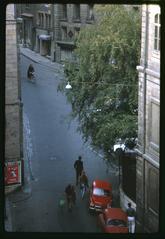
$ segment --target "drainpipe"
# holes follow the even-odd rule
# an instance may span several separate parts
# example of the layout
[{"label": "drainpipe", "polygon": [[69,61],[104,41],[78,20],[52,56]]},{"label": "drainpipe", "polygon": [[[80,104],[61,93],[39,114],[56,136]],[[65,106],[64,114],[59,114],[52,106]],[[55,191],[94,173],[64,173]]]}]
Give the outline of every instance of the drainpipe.
[{"label": "drainpipe", "polygon": [[144,138],[142,150],[143,164],[143,212],[142,225],[142,229],[144,233],[144,231],[145,225],[144,227],[145,219],[145,161],[144,156],[146,148],[146,84],[147,76],[146,71],[148,64],[147,60],[148,58],[148,22],[149,14],[148,9],[148,5],[146,5],[146,11],[145,22],[145,26],[146,32],[145,30],[144,47],[144,64],[143,62],[144,72],[143,89],[143,128],[143,138]]},{"label": "drainpipe", "polygon": [[51,22],[52,32],[51,47],[51,61],[55,62],[55,54],[54,56],[55,48],[54,43],[55,39],[54,41],[55,38],[54,33],[55,35],[54,30],[54,20],[55,22],[54,15],[54,4],[52,4],[51,9]]},{"label": "drainpipe", "polygon": [[146,28],[145,34],[144,45],[144,49],[147,49],[145,50],[144,51],[144,61],[143,65],[144,69],[144,80],[143,91],[144,89],[143,100],[144,104],[143,105],[143,113],[144,111],[143,120],[144,130],[143,134],[144,140],[142,149],[142,153],[145,154],[146,143],[145,139],[146,135],[146,93],[145,95],[146,91],[146,83],[147,77],[146,70],[148,65],[147,61],[148,57],[148,18],[149,16],[148,11],[148,5],[146,5],[146,9],[145,24],[145,30]]}]

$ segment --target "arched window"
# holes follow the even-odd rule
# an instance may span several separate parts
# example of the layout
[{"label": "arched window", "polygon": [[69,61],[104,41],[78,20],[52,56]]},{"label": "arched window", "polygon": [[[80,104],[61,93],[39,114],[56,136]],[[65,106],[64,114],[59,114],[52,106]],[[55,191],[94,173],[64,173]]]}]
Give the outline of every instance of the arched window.
[{"label": "arched window", "polygon": [[160,51],[160,14],[156,14],[155,16],[154,23],[154,50],[156,50]]}]

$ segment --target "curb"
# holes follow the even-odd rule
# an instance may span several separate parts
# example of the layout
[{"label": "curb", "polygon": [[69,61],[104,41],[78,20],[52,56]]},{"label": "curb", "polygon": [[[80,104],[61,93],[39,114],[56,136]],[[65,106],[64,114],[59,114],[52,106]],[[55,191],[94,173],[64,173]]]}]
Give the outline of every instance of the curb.
[{"label": "curb", "polygon": [[6,214],[4,220],[4,230],[7,232],[12,232],[12,220],[11,217],[12,219],[11,215],[10,206],[9,204],[10,204],[8,199],[6,199],[5,202],[5,208]]},{"label": "curb", "polygon": [[20,51],[20,55],[22,55],[26,57],[36,63],[39,63],[39,61],[33,60],[35,59],[31,57],[24,53]]},{"label": "curb", "polygon": [[9,194],[18,190],[21,189],[22,185],[14,185],[16,186],[11,186],[5,187],[5,195],[9,195]]},{"label": "curb", "polygon": [[[37,60],[37,58],[36,60],[37,56],[30,56],[29,53],[24,52],[26,51],[25,49],[25,51],[21,49],[21,46],[20,48],[20,55],[22,55],[29,59],[38,64],[40,64],[51,69],[52,70],[59,73],[63,73],[63,69],[59,69],[61,68],[57,66],[55,66],[56,63],[52,62],[49,60],[46,62],[44,62],[44,56],[43,58],[43,62],[42,59]],[[32,51],[31,51],[33,55],[35,53],[36,52]],[[59,65],[59,66],[63,64],[58,63]],[[55,65],[53,67],[52,63],[53,64]],[[39,57],[43,57],[41,56],[39,55]],[[30,52],[30,49],[28,49],[29,50]]]}]

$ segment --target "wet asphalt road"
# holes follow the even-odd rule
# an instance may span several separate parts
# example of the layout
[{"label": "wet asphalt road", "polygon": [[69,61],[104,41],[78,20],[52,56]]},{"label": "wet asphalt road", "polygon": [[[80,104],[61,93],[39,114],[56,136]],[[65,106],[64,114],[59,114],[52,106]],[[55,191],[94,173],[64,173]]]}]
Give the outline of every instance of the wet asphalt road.
[{"label": "wet asphalt road", "polygon": [[[13,231],[34,232],[99,232],[97,225],[97,217],[88,213],[88,194],[83,201],[80,197],[79,187],[76,188],[77,197],[77,201],[76,205],[70,214],[65,207],[61,212],[58,205],[60,199],[64,194],[64,190],[67,184],[71,183],[75,184],[75,172],[73,166],[75,160],[82,154],[85,170],[88,176],[90,184],[95,179],[102,179],[109,180],[113,185],[114,205],[118,206],[118,174],[116,168],[109,168],[107,171],[107,166],[101,156],[92,150],[89,144],[84,144],[80,133],[76,131],[78,124],[75,119],[69,123],[68,113],[72,111],[70,105],[67,103],[64,95],[57,91],[57,87],[62,77],[59,73],[51,70],[47,67],[36,63],[33,63],[37,76],[37,84],[29,83],[26,78],[26,74],[27,68],[31,61],[27,58],[21,55],[21,63],[20,67],[21,73],[23,110],[24,128],[24,138],[26,151],[25,168],[25,184],[23,192],[17,192],[10,196],[10,200],[12,207],[12,217]],[[20,200],[23,194],[28,196]]]}]

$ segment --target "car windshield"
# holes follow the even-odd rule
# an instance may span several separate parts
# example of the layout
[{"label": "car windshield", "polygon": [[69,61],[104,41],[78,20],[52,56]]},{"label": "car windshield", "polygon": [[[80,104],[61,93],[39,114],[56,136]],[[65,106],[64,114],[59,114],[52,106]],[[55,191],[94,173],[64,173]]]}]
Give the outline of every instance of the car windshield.
[{"label": "car windshield", "polygon": [[117,226],[126,227],[127,225],[128,224],[124,221],[120,219],[108,219],[107,221],[107,225],[110,226]]},{"label": "car windshield", "polygon": [[93,195],[100,196],[110,196],[110,191],[109,190],[105,190],[100,188],[94,188],[93,191]]}]

